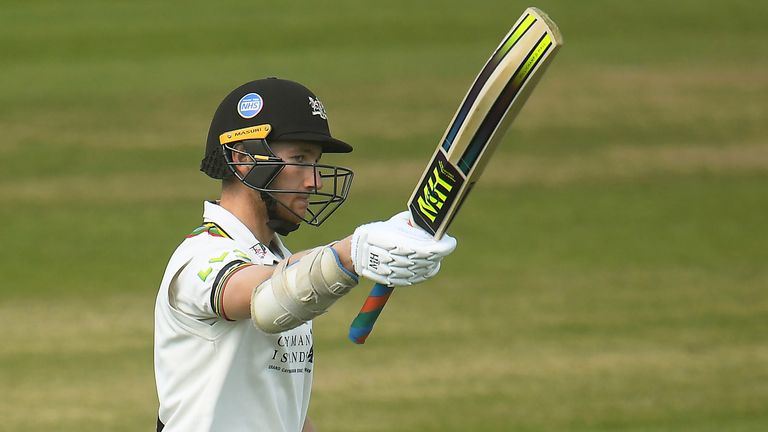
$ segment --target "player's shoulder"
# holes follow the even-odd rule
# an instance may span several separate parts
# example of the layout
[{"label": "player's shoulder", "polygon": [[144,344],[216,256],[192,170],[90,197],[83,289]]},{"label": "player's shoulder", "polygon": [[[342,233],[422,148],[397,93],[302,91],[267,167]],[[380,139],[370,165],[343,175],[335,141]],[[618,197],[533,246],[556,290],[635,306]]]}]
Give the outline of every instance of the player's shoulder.
[{"label": "player's shoulder", "polygon": [[212,222],[206,222],[192,230],[184,239],[174,252],[171,261],[178,269],[194,262],[227,262],[236,260],[258,265],[274,265],[290,254],[278,239],[277,244],[282,252],[282,256],[278,256],[265,245],[253,239],[256,243],[243,241],[232,237],[219,225]]},{"label": "player's shoulder", "polygon": [[214,267],[227,264],[232,261],[253,263],[253,259],[244,247],[229,236],[218,225],[206,223],[190,231],[176,248],[170,258],[165,273],[176,275],[180,274],[190,267]]},{"label": "player's shoulder", "polygon": [[235,241],[226,231],[217,224],[213,222],[205,222],[193,230],[185,236],[182,246],[195,247],[226,247],[226,245],[233,245]]},{"label": "player's shoulder", "polygon": [[213,222],[203,222],[202,224],[194,229],[184,237],[187,239],[231,239],[230,235],[222,228],[217,224]]},{"label": "player's shoulder", "polygon": [[172,255],[180,259],[185,257],[188,260],[195,256],[206,253],[208,251],[234,249],[238,247],[237,243],[219,226],[214,223],[206,222],[191,230],[184,237]]}]

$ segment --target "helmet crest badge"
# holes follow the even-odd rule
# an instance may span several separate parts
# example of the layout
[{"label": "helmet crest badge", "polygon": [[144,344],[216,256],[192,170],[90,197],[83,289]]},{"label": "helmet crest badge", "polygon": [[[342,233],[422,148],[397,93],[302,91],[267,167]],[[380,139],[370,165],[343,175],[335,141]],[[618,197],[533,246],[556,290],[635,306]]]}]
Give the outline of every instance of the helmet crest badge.
[{"label": "helmet crest badge", "polygon": [[318,99],[314,99],[309,95],[309,104],[312,111],[311,112],[312,115],[319,115],[323,119],[327,119],[327,115],[323,103]]}]

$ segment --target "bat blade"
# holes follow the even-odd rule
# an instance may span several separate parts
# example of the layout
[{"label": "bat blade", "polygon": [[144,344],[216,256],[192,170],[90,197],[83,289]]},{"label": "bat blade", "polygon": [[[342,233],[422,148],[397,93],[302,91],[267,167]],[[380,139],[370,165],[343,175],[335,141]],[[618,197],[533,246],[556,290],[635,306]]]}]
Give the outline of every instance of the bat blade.
[{"label": "bat blade", "polygon": [[[418,184],[407,203],[413,222],[438,239],[444,235],[462,204],[480,176],[501,139],[532,91],[563,42],[559,29],[549,17],[537,8],[528,8],[512,27],[481,70],[465,96],[438,145]],[[364,343],[394,288],[376,284],[350,329],[349,338],[358,345]]]},{"label": "bat blade", "polygon": [[562,38],[556,25],[542,11],[529,7],[515,24],[480,72],[465,96],[411,197],[408,205],[415,223],[439,239],[445,233],[464,199],[482,173],[502,137],[524,104],[532,90],[562,44]]}]

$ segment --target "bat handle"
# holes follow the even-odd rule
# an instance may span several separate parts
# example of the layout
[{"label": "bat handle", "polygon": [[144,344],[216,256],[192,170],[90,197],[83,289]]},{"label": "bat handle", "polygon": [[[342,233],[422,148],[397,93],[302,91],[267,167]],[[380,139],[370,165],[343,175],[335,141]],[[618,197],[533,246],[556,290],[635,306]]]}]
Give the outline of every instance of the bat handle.
[{"label": "bat handle", "polygon": [[375,284],[358,314],[351,324],[349,332],[349,339],[356,344],[364,344],[381,312],[394,289],[395,288],[376,283]]}]

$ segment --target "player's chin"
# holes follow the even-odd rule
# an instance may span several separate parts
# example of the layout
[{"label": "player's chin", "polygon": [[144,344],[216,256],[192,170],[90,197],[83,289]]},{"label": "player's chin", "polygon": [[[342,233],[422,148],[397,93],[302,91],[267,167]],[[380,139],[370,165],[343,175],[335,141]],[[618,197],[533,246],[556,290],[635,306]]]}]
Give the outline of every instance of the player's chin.
[{"label": "player's chin", "polygon": [[303,199],[299,199],[291,202],[289,206],[290,211],[283,209],[283,218],[289,222],[297,224],[302,222],[304,217],[306,216],[309,205],[307,200]]}]

